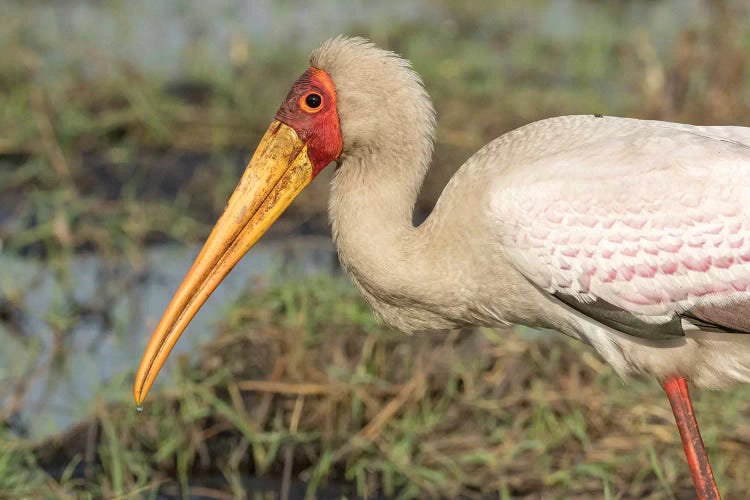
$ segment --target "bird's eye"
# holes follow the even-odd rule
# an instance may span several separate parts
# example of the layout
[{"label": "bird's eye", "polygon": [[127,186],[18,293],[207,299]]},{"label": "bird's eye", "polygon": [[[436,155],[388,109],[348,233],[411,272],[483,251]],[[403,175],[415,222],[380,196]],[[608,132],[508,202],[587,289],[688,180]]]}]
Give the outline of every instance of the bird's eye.
[{"label": "bird's eye", "polygon": [[322,103],[322,98],[319,94],[315,93],[309,93],[305,98],[305,103],[309,108],[313,109],[317,109]]}]

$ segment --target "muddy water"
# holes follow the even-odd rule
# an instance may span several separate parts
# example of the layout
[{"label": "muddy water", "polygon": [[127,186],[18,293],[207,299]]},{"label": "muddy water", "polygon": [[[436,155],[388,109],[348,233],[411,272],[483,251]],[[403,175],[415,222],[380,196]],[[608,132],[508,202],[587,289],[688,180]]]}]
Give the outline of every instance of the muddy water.
[{"label": "muddy water", "polygon": [[[122,261],[106,261],[93,255],[75,256],[57,272],[41,263],[0,253],[0,415],[9,418],[13,430],[19,434],[39,438],[58,432],[92,412],[92,406],[103,400],[130,401],[133,374],[151,332],[200,248],[174,245],[148,249],[138,263]],[[243,291],[256,289],[274,279],[328,272],[336,268],[336,256],[329,239],[321,237],[296,237],[279,241],[261,242],[237,266],[197,315],[175,349],[175,354],[189,353],[212,337],[222,313]],[[169,383],[170,368],[166,367],[158,383]]]}]

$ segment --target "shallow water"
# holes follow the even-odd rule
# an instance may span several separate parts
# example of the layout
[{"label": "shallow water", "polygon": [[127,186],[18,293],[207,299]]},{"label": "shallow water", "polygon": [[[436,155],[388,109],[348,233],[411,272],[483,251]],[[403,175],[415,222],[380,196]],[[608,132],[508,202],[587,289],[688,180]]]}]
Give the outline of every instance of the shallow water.
[{"label": "shallow water", "polygon": [[[0,301],[4,301],[6,312],[0,326],[0,411],[10,420],[15,431],[33,438],[40,438],[60,431],[91,413],[92,406],[103,400],[130,401],[133,374],[152,330],[200,248],[169,245],[146,250],[141,264],[121,261],[109,262],[90,254],[71,258],[67,272],[58,273],[39,262],[0,254]],[[198,313],[174,350],[174,354],[189,353],[212,337],[221,314],[243,291],[256,289],[275,276],[283,280],[285,275],[293,273],[296,277],[334,270],[337,262],[330,240],[322,237],[291,237],[282,241],[260,242],[237,266]],[[171,369],[167,365],[158,382],[169,382]]]},{"label": "shallow water", "polygon": [[[37,438],[58,432],[89,413],[99,400],[130,400],[132,376],[151,331],[197,253],[199,247],[165,246],[145,250],[141,262],[111,261],[92,255],[77,256],[55,269],[36,261],[0,253],[0,422],[7,417],[14,431]],[[322,40],[340,32],[354,33],[352,26],[366,26],[369,33],[378,33],[378,25],[425,23],[449,38],[455,22],[439,2],[372,2],[356,0],[344,7],[336,0],[303,1],[240,0],[132,0],[107,3],[71,0],[55,2],[4,2],[1,8],[5,23],[0,29],[0,53],[11,27],[20,25],[25,40],[37,50],[45,63],[38,77],[58,77],[84,56],[88,73],[107,72],[108,63],[125,61],[142,71],[170,77],[196,71],[195,49],[214,67],[226,69],[242,46],[250,52],[244,56],[252,59],[267,44],[305,52]],[[657,48],[669,44],[682,29],[704,23],[707,3],[700,0],[672,0],[617,3],[618,15],[611,15],[616,3],[584,0],[550,0],[546,2],[505,2],[501,19],[479,19],[475,36],[481,37],[483,24],[502,23],[523,26],[522,35],[557,40],[581,40],[614,31],[618,22],[635,34],[648,32]],[[295,267],[304,273],[327,272],[336,267],[332,245],[326,238],[290,238],[283,241],[261,242],[236,268],[198,314],[174,353],[188,353],[211,336],[223,310],[246,288],[256,286],[286,267]],[[168,366],[158,383],[169,382]],[[0,218],[10,216],[0,210]]]}]

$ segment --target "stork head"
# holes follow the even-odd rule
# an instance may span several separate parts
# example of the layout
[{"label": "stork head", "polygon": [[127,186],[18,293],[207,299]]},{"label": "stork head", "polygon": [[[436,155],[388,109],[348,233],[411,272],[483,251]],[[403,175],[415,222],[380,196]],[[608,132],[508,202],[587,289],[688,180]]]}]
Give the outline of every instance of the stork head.
[{"label": "stork head", "polygon": [[[401,144],[405,147],[421,147],[420,155],[431,154],[434,113],[418,76],[410,69],[409,63],[390,52],[378,49],[365,39],[337,37],[326,42],[311,55],[311,65],[294,83],[260,142],[224,211],[160,320],[145,351],[135,379],[134,396],[137,404],[141,404],[180,335],[205,301],[239,260],[258,240],[300,192],[327,165],[344,155],[375,150],[379,144]],[[408,131],[428,137],[422,146],[404,138]],[[421,120],[414,120],[414,114],[423,116]]]}]

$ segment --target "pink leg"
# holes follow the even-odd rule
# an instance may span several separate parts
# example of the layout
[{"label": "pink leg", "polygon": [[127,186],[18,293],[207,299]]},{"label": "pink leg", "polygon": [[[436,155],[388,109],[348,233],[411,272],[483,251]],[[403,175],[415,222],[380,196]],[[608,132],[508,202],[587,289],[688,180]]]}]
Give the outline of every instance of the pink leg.
[{"label": "pink leg", "polygon": [[711,467],[708,460],[695,416],[686,381],[683,377],[675,376],[666,379],[663,383],[663,387],[669,399],[680,434],[695,487],[698,500],[720,500],[720,494],[715,483]]}]

